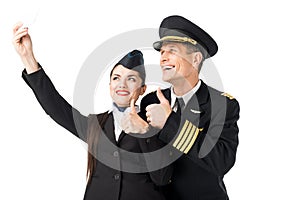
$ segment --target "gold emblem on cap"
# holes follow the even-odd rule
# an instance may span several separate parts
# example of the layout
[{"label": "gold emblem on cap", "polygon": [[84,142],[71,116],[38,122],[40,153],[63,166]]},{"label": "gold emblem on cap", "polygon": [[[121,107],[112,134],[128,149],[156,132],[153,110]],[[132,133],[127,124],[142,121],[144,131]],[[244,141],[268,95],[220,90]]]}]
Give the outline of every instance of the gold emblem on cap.
[{"label": "gold emblem on cap", "polygon": [[224,93],[221,94],[221,95],[229,98],[230,100],[235,99],[232,95],[229,94],[224,92]]},{"label": "gold emblem on cap", "polygon": [[161,41],[165,41],[168,40],[176,42],[188,42],[194,45],[198,44],[196,43],[198,42],[193,39],[188,37],[172,36],[166,36],[162,38],[161,37]]}]

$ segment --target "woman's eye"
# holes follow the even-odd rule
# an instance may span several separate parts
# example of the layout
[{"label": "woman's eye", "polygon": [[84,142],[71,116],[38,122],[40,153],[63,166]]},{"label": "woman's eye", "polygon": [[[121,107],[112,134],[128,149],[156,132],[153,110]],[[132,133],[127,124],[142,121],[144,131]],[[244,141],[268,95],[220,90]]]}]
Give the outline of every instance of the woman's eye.
[{"label": "woman's eye", "polygon": [[135,82],[136,80],[137,79],[130,77],[132,78],[128,78],[129,81]]},{"label": "woman's eye", "polygon": [[113,77],[112,81],[113,80],[119,80],[119,77]]}]

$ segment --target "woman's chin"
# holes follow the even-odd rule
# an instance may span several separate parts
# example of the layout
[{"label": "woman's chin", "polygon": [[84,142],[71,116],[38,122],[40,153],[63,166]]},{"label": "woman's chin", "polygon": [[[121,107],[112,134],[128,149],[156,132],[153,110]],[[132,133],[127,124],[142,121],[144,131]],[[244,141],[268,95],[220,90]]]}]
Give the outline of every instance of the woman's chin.
[{"label": "woman's chin", "polygon": [[129,100],[125,101],[114,101],[117,106],[120,107],[128,107],[129,105]]}]

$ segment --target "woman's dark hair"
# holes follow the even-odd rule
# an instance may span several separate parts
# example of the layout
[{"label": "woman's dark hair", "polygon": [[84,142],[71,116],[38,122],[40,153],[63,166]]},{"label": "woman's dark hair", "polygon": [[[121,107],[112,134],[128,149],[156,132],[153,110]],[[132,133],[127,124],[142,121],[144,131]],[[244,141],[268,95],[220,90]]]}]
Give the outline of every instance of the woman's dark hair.
[{"label": "woman's dark hair", "polygon": [[98,148],[99,138],[100,134],[103,130],[104,125],[107,120],[108,116],[108,112],[106,112],[101,115],[101,118],[98,118],[99,115],[89,115],[88,120],[87,138],[88,150],[88,155],[87,174],[87,183],[89,184],[94,171],[95,171],[96,163],[96,157]]}]

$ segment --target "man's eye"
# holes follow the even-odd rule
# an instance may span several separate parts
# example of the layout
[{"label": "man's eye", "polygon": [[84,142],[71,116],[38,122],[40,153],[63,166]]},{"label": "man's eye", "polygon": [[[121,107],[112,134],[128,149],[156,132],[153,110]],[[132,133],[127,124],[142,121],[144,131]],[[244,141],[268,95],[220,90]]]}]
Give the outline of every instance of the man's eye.
[{"label": "man's eye", "polygon": [[176,49],[171,49],[169,50],[172,54],[173,53],[177,52]]}]

